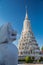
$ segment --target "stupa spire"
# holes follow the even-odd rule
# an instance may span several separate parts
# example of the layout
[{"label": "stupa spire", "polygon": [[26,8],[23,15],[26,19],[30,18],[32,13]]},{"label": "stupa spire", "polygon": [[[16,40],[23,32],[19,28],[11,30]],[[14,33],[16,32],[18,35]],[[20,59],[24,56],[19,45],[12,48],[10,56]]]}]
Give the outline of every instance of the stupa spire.
[{"label": "stupa spire", "polygon": [[28,20],[28,15],[27,6],[26,8],[26,14],[25,19]]},{"label": "stupa spire", "polygon": [[27,7],[26,10],[26,14],[25,19],[23,24],[23,28],[20,39],[19,40],[18,48],[19,52],[19,56],[18,54],[19,58],[21,58],[19,57],[23,58],[27,56],[32,56],[30,57],[34,56],[35,53],[37,57],[37,54],[41,55],[40,54],[40,50],[35,38],[31,28],[31,24],[29,18],[28,20],[28,16]]}]

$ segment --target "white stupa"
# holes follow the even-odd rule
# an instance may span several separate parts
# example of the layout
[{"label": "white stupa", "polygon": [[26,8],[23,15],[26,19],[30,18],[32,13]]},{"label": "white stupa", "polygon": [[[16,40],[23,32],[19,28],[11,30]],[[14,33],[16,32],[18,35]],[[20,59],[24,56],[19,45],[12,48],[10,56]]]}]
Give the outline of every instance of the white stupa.
[{"label": "white stupa", "polygon": [[19,53],[18,55],[21,59],[21,57],[30,56],[36,56],[34,57],[39,56],[40,56],[40,49],[35,38],[33,33],[32,30],[29,18],[28,19],[28,14],[26,9],[26,14],[25,19],[23,25],[23,30],[22,30],[20,38],[18,43],[18,47]]},{"label": "white stupa", "polygon": [[18,59],[18,52],[17,47],[13,44],[11,43],[16,40],[16,33],[17,35],[16,30],[15,32],[11,25],[12,24],[8,23],[3,25],[0,27],[0,65],[17,65]]}]

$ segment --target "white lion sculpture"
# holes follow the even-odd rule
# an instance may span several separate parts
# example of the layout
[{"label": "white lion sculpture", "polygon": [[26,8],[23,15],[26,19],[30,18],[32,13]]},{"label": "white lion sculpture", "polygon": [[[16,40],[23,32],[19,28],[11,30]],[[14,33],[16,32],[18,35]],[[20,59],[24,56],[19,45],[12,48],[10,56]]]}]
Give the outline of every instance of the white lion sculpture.
[{"label": "white lion sculpture", "polygon": [[2,25],[0,28],[0,65],[17,65],[18,57],[18,50],[14,44],[11,43],[15,40],[16,40],[16,31],[13,30],[10,23],[9,23]]}]

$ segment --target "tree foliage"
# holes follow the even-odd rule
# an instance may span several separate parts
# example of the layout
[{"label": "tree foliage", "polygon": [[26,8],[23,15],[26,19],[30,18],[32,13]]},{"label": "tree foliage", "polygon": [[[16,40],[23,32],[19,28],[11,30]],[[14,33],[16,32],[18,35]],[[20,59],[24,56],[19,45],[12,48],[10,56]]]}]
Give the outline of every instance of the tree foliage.
[{"label": "tree foliage", "polygon": [[41,48],[42,52],[43,50],[43,45]]},{"label": "tree foliage", "polygon": [[26,56],[25,58],[25,62],[28,63],[32,63],[34,61],[30,58],[32,57]]}]

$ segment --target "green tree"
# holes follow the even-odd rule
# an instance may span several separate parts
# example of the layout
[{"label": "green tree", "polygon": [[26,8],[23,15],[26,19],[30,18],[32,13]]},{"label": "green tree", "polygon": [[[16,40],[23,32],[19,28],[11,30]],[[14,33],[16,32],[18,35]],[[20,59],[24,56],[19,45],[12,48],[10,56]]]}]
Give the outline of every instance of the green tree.
[{"label": "green tree", "polygon": [[32,57],[26,56],[25,58],[25,62],[28,63],[32,63],[33,62],[31,58]]},{"label": "green tree", "polygon": [[42,52],[43,50],[43,45],[41,48]]},{"label": "green tree", "polygon": [[32,59],[33,60],[36,58],[33,56]]}]

